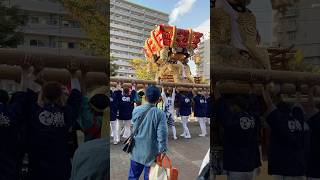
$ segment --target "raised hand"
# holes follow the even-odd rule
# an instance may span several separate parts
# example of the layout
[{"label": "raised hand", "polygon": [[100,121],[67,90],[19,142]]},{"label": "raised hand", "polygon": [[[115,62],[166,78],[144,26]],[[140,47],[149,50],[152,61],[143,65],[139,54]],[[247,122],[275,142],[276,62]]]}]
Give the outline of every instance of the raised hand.
[{"label": "raised hand", "polygon": [[76,70],[79,70],[79,64],[75,61],[70,61],[70,64],[66,67],[67,69],[71,74],[72,75],[76,75],[74,74],[78,71]]},{"label": "raised hand", "polygon": [[30,56],[26,56],[23,60],[20,66],[21,66],[21,67],[23,71],[24,72],[28,72],[29,71],[31,66],[32,66],[32,61]]},{"label": "raised hand", "polygon": [[80,64],[80,68],[82,75],[83,76],[84,76],[90,71],[91,67],[88,62],[84,62],[86,63],[82,63]]},{"label": "raised hand", "polygon": [[33,74],[36,76],[43,70],[44,66],[43,62],[40,60],[36,61],[33,63]]}]

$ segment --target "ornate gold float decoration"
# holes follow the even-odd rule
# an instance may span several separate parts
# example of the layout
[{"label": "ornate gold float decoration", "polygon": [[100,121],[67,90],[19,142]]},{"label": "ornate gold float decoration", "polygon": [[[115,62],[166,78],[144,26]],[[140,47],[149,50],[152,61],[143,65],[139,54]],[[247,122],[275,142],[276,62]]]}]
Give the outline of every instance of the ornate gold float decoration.
[{"label": "ornate gold float decoration", "polygon": [[253,13],[248,9],[246,7],[251,1],[235,0],[217,0],[216,3],[217,3],[213,10],[213,41],[212,47],[213,53],[213,61],[210,61],[215,65],[229,66],[238,67],[242,67],[264,69],[270,69],[270,64],[268,52],[265,48],[259,47],[259,35],[256,26],[256,19]]},{"label": "ornate gold float decoration", "polygon": [[195,32],[191,29],[179,29],[174,26],[162,25],[158,25],[151,33],[149,38],[145,41],[144,49],[146,58],[149,64],[155,63],[158,67],[158,71],[156,75],[156,79],[164,82],[187,83],[195,83],[191,76],[191,71],[189,65],[188,66],[189,59],[193,54],[198,45],[203,34],[198,32]]}]

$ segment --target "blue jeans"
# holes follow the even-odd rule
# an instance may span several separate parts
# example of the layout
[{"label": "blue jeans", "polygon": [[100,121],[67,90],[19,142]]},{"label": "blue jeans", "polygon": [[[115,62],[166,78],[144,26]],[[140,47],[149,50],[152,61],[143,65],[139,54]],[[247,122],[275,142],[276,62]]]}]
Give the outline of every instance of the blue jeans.
[{"label": "blue jeans", "polygon": [[144,170],[144,180],[148,180],[149,178],[148,179],[150,169],[151,168],[144,165],[131,160],[130,168],[129,171],[128,180],[139,180],[139,178],[143,170]]}]

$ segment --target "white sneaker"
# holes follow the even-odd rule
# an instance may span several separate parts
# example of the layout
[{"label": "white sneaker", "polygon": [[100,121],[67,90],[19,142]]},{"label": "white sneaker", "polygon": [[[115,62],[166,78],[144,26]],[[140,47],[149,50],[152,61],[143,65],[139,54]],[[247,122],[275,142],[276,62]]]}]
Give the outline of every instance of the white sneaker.
[{"label": "white sneaker", "polygon": [[187,135],[189,136],[184,136],[184,138],[189,139],[191,139],[191,135]]},{"label": "white sneaker", "polygon": [[175,140],[179,139],[175,136],[172,138]]},{"label": "white sneaker", "polygon": [[179,136],[184,137],[185,137],[185,133],[184,133]]},{"label": "white sneaker", "polygon": [[113,141],[113,144],[116,145],[118,144],[118,141]]},{"label": "white sneaker", "polygon": [[207,135],[205,134],[199,134],[200,137],[205,137]]}]

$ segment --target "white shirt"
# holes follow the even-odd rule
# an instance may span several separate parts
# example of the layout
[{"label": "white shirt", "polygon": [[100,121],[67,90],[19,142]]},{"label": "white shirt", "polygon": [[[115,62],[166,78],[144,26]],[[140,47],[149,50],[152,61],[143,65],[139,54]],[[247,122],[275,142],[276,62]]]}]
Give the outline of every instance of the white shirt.
[{"label": "white shirt", "polygon": [[161,93],[164,104],[164,106],[168,111],[169,112],[172,114],[174,114],[174,109],[175,93],[175,89],[173,89],[173,92],[171,97],[169,97],[171,96],[167,97],[164,91]]}]

